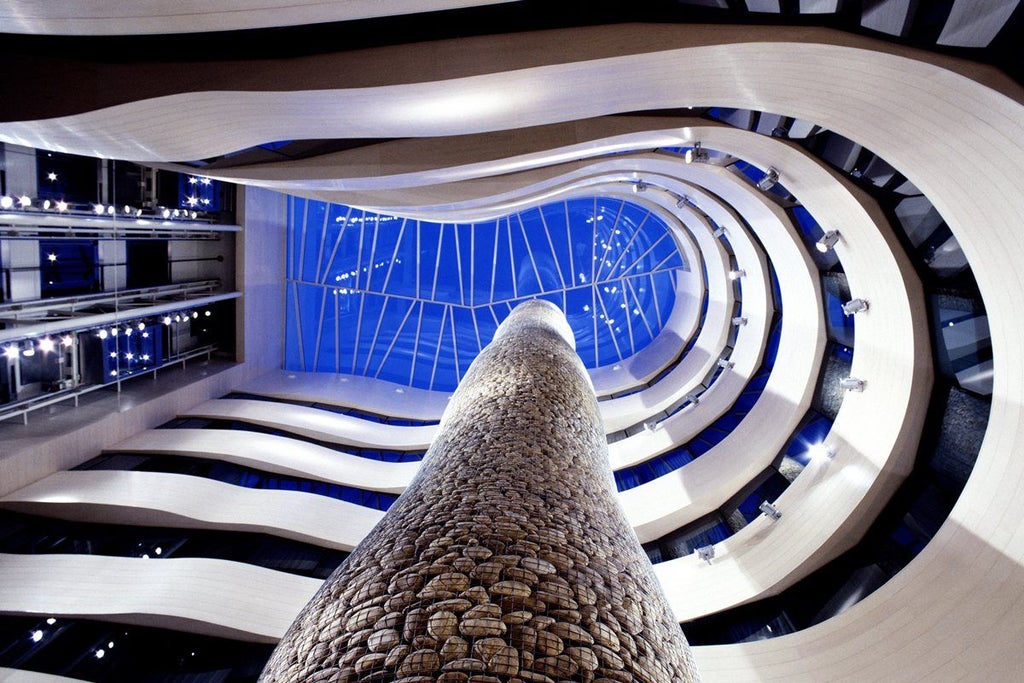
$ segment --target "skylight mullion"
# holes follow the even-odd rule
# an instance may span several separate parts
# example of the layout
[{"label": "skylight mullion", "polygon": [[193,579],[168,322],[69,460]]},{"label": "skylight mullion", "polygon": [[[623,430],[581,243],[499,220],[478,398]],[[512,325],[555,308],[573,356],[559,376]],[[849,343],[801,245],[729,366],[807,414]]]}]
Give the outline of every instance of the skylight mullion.
[{"label": "skylight mullion", "polygon": [[316,281],[323,266],[323,254],[326,241],[327,233],[328,218],[330,214],[330,204],[325,205],[323,223],[320,232],[320,243],[318,251],[316,269],[314,277],[314,281]]},{"label": "skylight mullion", "polygon": [[364,364],[362,374],[367,375],[370,363],[372,359],[379,336],[382,323],[386,313],[386,309],[390,299],[391,298],[385,294],[384,299],[374,332],[367,358]]},{"label": "skylight mullion", "polygon": [[604,322],[607,327],[618,357],[619,362],[624,358],[618,342],[617,335],[612,327],[614,318],[610,318],[603,299],[598,292],[597,297],[601,305],[602,312],[605,314]]},{"label": "skylight mullion", "polygon": [[[362,257],[365,232],[365,220],[360,220],[359,239],[356,262],[356,274],[355,285],[356,289],[365,288],[361,283],[363,269],[361,268],[363,261]],[[365,211],[362,211],[362,219],[365,219]]]},{"label": "skylight mullion", "polygon": [[321,289],[321,303],[318,322],[312,369],[315,373],[319,363],[319,357],[322,338],[324,318],[325,308],[328,297],[328,289]]},{"label": "skylight mullion", "polygon": [[356,374],[356,369],[360,343],[361,332],[361,328],[363,320],[363,310],[365,301],[367,297],[367,293],[361,293],[360,296],[359,307],[357,315],[357,320],[355,338],[355,343],[353,353],[353,358],[351,370],[351,374]]},{"label": "skylight mullion", "polygon": [[387,292],[390,279],[395,263],[398,254],[401,247],[406,225],[408,219],[403,218],[402,223],[399,230],[399,234],[390,260],[384,283],[381,290],[383,292]]},{"label": "skylight mullion", "polygon": [[628,297],[626,290],[625,283],[621,283],[622,295],[622,303],[620,308],[625,316],[626,323],[630,348],[630,356],[634,355],[636,352],[634,336],[632,324],[632,317],[630,313]]},{"label": "skylight mullion", "polygon": [[481,341],[480,332],[475,309],[471,307],[470,312],[473,323],[477,345],[477,356],[482,349],[483,349],[483,345]]},{"label": "skylight mullion", "polygon": [[455,324],[455,320],[454,309],[449,317],[452,337],[452,343],[453,357],[457,383],[460,382],[462,377],[459,365],[458,346]]},{"label": "skylight mullion", "polygon": [[622,281],[624,286],[628,286],[636,304],[639,315],[652,339],[654,338],[655,334],[650,325],[645,315],[644,308],[639,300],[632,282],[632,278],[624,278]]},{"label": "skylight mullion", "polygon": [[442,319],[436,344],[434,360],[431,372],[430,381],[428,386],[429,390],[433,390],[439,357],[442,346],[442,342],[445,326],[450,306],[444,304],[443,309]]},{"label": "skylight mullion", "polygon": [[660,242],[670,235],[666,232],[664,232],[636,259],[626,268],[624,272],[628,273],[650,253],[655,249]]},{"label": "skylight mullion", "polygon": [[574,258],[572,234],[569,217],[568,201],[563,201],[565,224],[567,243],[569,249],[570,265],[570,280],[575,283],[577,278]]},{"label": "skylight mullion", "polygon": [[322,275],[320,281],[326,283],[332,265],[343,237],[348,227],[349,218],[351,215],[352,207],[348,207],[345,218],[340,229],[331,251],[331,254],[324,266]]},{"label": "skylight mullion", "polygon": [[597,303],[598,294],[596,284],[592,281],[590,285],[592,298],[591,305],[591,314],[593,325],[594,367],[598,367],[599,363],[598,342],[598,326]]},{"label": "skylight mullion", "polygon": [[408,385],[413,386],[415,375],[415,371],[418,360],[418,349],[421,337],[421,331],[424,311],[425,309],[425,302],[421,301],[416,330],[416,334],[414,338],[414,344],[412,361]]},{"label": "skylight mullion", "polygon": [[458,232],[458,225],[454,223],[452,225],[455,243],[456,252],[458,283],[458,288],[460,300],[460,304],[465,305],[465,295],[463,278],[460,242]]},{"label": "skylight mullion", "polygon": [[495,287],[497,267],[497,262],[500,228],[500,219],[495,220],[495,226],[494,245],[492,257],[491,279],[490,294],[490,302],[493,302],[495,298]]},{"label": "skylight mullion", "polygon": [[543,285],[539,273],[529,240],[521,217],[521,213],[517,213],[516,215],[520,230],[523,237],[529,259],[534,272],[538,287],[538,293],[544,291]]},{"label": "skylight mullion", "polygon": [[[397,329],[381,361],[378,365],[373,378],[378,378],[386,363],[390,355],[411,315],[413,310],[418,306],[414,302],[408,309]],[[420,313],[422,317],[423,302],[419,300]]]},{"label": "skylight mullion", "polygon": [[309,200],[306,200],[303,205],[301,228],[301,236],[299,248],[297,267],[293,277],[297,280],[303,280],[303,275],[304,258],[306,235],[307,235],[306,224],[308,213]]},{"label": "skylight mullion", "polygon": [[643,226],[651,215],[649,210],[633,232],[624,248],[620,252],[618,257],[609,269],[609,277],[613,277],[616,269],[640,233]]},{"label": "skylight mullion", "polygon": [[297,337],[299,356],[299,363],[302,371],[306,371],[305,365],[303,341],[302,336],[301,311],[297,290],[299,284],[294,282],[291,285],[297,332]]},{"label": "skylight mullion", "polygon": [[416,298],[420,296],[421,288],[421,256],[422,252],[421,247],[421,221],[416,220],[416,231],[415,235],[416,247],[415,274],[416,289],[415,287]]},{"label": "skylight mullion", "polygon": [[596,205],[597,201],[596,196],[592,203],[591,221],[592,227],[591,265],[590,280],[592,283],[596,281],[596,276],[595,265],[598,259],[596,255],[597,245],[597,226],[598,226]]},{"label": "skylight mullion", "polygon": [[[665,263],[677,256],[677,252],[671,252],[650,270],[652,272],[657,272],[661,270]],[[674,270],[677,268],[665,269],[668,270]]]},{"label": "skylight mullion", "polygon": [[510,266],[513,292],[513,299],[518,298],[518,292],[517,273],[512,240],[511,221],[510,217],[506,217],[506,230],[508,238],[508,254]]},{"label": "skylight mullion", "polygon": [[335,323],[334,327],[335,339],[335,351],[334,370],[335,374],[340,374],[341,341],[340,337],[341,327],[340,296],[334,296],[334,304],[335,314],[334,319]]},{"label": "skylight mullion", "polygon": [[475,248],[475,243],[476,225],[471,223],[470,228],[470,305],[471,307],[475,305],[475,263],[476,259]]},{"label": "skylight mullion", "polygon": [[[615,231],[620,222],[626,204],[625,200],[620,200],[620,205],[615,217],[607,231],[607,241],[606,246],[598,262],[598,269],[594,280],[600,280],[608,254],[611,252]],[[595,224],[597,221],[597,217],[595,214]]]},{"label": "skylight mullion", "polygon": [[[566,280],[559,261],[543,211],[538,207],[537,209],[548,245],[550,250],[552,259],[555,264],[563,290],[567,287]],[[572,246],[570,241],[569,245],[570,257],[571,257]],[[570,272],[570,277],[573,275]]]},{"label": "skylight mullion", "polygon": [[436,293],[441,254],[443,244],[444,228],[443,222],[439,227],[438,238],[435,260],[435,265],[433,271],[432,281],[431,300],[436,301]]},{"label": "skylight mullion", "polygon": [[[379,225],[375,224],[373,231],[373,235],[371,243],[371,248],[366,281],[364,288],[369,291],[372,291],[372,276],[376,269],[376,248],[380,231]],[[364,216],[364,225],[366,221]]]}]

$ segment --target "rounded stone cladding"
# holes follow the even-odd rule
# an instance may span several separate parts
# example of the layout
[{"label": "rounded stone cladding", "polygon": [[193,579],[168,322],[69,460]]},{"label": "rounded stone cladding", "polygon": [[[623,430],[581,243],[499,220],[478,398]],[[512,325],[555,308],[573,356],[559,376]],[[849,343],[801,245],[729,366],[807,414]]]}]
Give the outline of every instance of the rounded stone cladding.
[{"label": "rounded stone cladding", "polygon": [[261,677],[262,682],[557,683],[562,681],[668,683],[698,680],[687,643],[665,600],[647,557],[617,503],[596,397],[560,310],[536,299],[518,305],[472,365],[454,395],[417,477],[375,528],[312,598],[274,651]]}]

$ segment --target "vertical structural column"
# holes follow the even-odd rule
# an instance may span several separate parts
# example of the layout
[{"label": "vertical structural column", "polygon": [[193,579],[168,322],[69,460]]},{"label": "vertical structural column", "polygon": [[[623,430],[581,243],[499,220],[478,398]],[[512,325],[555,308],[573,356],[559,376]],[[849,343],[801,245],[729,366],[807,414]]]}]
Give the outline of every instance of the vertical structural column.
[{"label": "vertical structural column", "polygon": [[499,328],[491,344],[475,360],[452,399],[417,477],[378,525],[320,589],[283,638],[262,674],[265,682],[537,683],[576,681],[663,683],[698,680],[687,644],[665,600],[647,558],[616,500],[606,441],[592,385],[575,351],[572,333],[561,311],[545,301],[530,301],[519,305]]}]

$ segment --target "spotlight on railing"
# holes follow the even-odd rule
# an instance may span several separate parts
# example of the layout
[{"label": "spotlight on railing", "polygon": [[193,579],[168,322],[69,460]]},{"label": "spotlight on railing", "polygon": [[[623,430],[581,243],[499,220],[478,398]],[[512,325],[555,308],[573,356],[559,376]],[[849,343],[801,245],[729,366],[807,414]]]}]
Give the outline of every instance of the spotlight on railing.
[{"label": "spotlight on railing", "polygon": [[699,559],[710,565],[715,555],[715,550],[713,544],[696,548],[696,553]]},{"label": "spotlight on railing", "polygon": [[766,192],[770,190],[779,180],[779,172],[773,167],[769,167],[764,176],[758,181],[756,185],[759,190]]},{"label": "spotlight on railing", "polygon": [[839,380],[840,387],[848,391],[852,391],[863,392],[866,381],[851,377],[846,377]]},{"label": "spotlight on railing", "polygon": [[830,230],[825,232],[823,236],[817,241],[816,246],[817,250],[822,253],[826,253],[833,248],[840,238],[838,231]]},{"label": "spotlight on railing", "polygon": [[856,298],[843,304],[842,308],[844,315],[848,316],[868,310],[869,306],[867,301],[859,298]]},{"label": "spotlight on railing", "polygon": [[763,501],[759,506],[759,510],[774,521],[776,521],[781,518],[782,514],[773,504],[767,501]]},{"label": "spotlight on railing", "polygon": [[684,157],[686,163],[701,163],[709,161],[709,155],[707,151],[702,148],[702,145],[699,141],[694,143],[693,147],[687,150]]}]

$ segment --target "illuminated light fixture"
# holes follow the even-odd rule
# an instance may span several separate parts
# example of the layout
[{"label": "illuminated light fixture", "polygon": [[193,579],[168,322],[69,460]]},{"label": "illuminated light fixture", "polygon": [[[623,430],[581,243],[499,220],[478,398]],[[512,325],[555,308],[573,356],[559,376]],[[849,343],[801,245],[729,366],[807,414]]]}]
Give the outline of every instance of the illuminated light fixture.
[{"label": "illuminated light fixture", "polygon": [[22,351],[22,355],[26,357],[33,357],[35,354],[35,348],[30,346]]},{"label": "illuminated light fixture", "polygon": [[9,360],[13,360],[18,358],[19,354],[19,348],[15,345],[8,345],[4,347],[4,356]]},{"label": "illuminated light fixture", "polygon": [[56,209],[60,212],[64,212],[67,210],[68,206],[67,202],[63,200],[59,200],[56,204]]},{"label": "illuminated light fixture", "polygon": [[634,193],[638,193],[645,192],[648,186],[646,182],[639,178],[635,183],[632,189]]},{"label": "illuminated light fixture", "polygon": [[138,209],[136,209],[135,214],[136,217],[140,217],[142,214],[142,209],[140,208]]},{"label": "illuminated light fixture", "polygon": [[140,322],[137,324],[137,328],[140,332],[141,331],[145,330],[146,326],[144,322]]},{"label": "illuminated light fixture", "polygon": [[206,317],[210,317],[212,315],[211,312],[212,311],[207,310],[203,313]]},{"label": "illuminated light fixture", "polygon": [[400,387],[399,387],[395,389],[395,393],[399,393],[400,394],[404,393],[404,389]]},{"label": "illuminated light fixture", "polygon": [[162,217],[166,219],[170,218],[172,212],[168,209],[164,209],[162,212]]},{"label": "illuminated light fixture", "polygon": [[745,270],[741,269],[731,270],[729,274],[729,280],[735,280],[740,279],[746,275]]},{"label": "illuminated light fixture", "polygon": [[49,210],[51,207],[51,202],[49,199],[45,199],[43,203],[42,208],[45,210]]},{"label": "illuminated light fixture", "polygon": [[181,214],[180,210],[179,209],[175,209],[172,214],[174,218],[178,218]]},{"label": "illuminated light fixture", "polygon": [[721,358],[717,360],[717,365],[721,368],[726,369],[730,369],[734,367],[734,362],[725,358]]},{"label": "illuminated light fixture", "polygon": [[51,171],[47,175],[48,180],[52,181],[56,181],[58,177],[56,173]]},{"label": "illuminated light fixture", "polygon": [[863,392],[866,381],[851,377],[846,377],[839,380],[840,387],[848,391],[852,391]]},{"label": "illuminated light fixture", "polygon": [[105,211],[105,206],[102,204],[98,204],[94,205],[94,212],[98,215],[102,215]]},{"label": "illuminated light fixture", "polygon": [[682,208],[686,206],[692,206],[693,203],[690,197],[683,195],[676,203],[677,208]]},{"label": "illuminated light fixture", "polygon": [[195,219],[199,218],[198,217],[198,213],[196,211],[192,211],[190,214],[190,218]]},{"label": "illuminated light fixture", "polygon": [[105,655],[105,650],[101,648],[102,649],[97,649],[95,652],[95,657],[98,659],[102,659]]},{"label": "illuminated light fixture", "polygon": [[195,311],[193,311],[191,315],[191,316],[193,319],[197,319],[199,317],[199,313]]},{"label": "illuminated light fixture", "polygon": [[180,315],[176,314],[174,317],[174,322],[181,322],[182,319]]},{"label": "illuminated light fixture", "polygon": [[110,376],[115,377],[117,376],[117,371],[115,370],[111,370],[110,372]]},{"label": "illuminated light fixture", "polygon": [[0,209],[9,209],[13,207],[14,201],[12,197],[4,195],[5,196],[0,197]]},{"label": "illuminated light fixture", "polygon": [[56,619],[51,617],[46,620],[46,622],[48,625],[52,625],[56,623]]},{"label": "illuminated light fixture", "polygon": [[812,444],[808,449],[808,455],[811,460],[829,460],[835,457],[836,452],[833,447],[824,443]]},{"label": "illuminated light fixture", "polygon": [[116,359],[117,355],[117,353],[115,352],[111,352],[108,354],[110,358],[115,359]]},{"label": "illuminated light fixture", "polygon": [[832,249],[839,240],[840,238],[838,231],[830,230],[825,232],[823,236],[816,242],[816,247],[820,253],[825,253]]},{"label": "illuminated light fixture", "polygon": [[31,633],[30,639],[34,642],[38,642],[42,640],[44,634],[42,630],[36,630]]},{"label": "illuminated light fixture", "polygon": [[702,145],[700,141],[694,143],[693,147],[685,152],[684,158],[686,163],[700,163],[707,162],[709,158],[708,152],[702,148]]},{"label": "illuminated light fixture", "polygon": [[843,304],[842,308],[844,315],[848,316],[868,310],[869,306],[867,301],[863,299],[857,298]]},{"label": "illuminated light fixture", "polygon": [[22,195],[18,201],[20,208],[27,208],[31,207],[32,203],[31,198],[26,195]]},{"label": "illuminated light fixture", "polygon": [[111,205],[107,207],[107,213],[108,215],[112,215],[115,213],[115,209],[113,205]]},{"label": "illuminated light fixture", "polygon": [[642,424],[646,430],[651,432],[655,431],[659,428],[659,424],[657,420],[652,419],[647,421]]},{"label": "illuminated light fixture", "polygon": [[50,263],[55,262],[58,260],[57,254],[52,252],[48,254],[47,259]]},{"label": "illuminated light fixture", "polygon": [[118,336],[119,332],[118,328],[114,327],[113,326],[110,330],[110,335],[114,337]]},{"label": "illuminated light fixture", "polygon": [[189,184],[197,184],[198,182],[198,178],[190,176],[188,179]]},{"label": "illuminated light fixture", "polygon": [[162,319],[163,324],[168,326],[170,325],[172,321],[170,316],[164,316]]},{"label": "illuminated light fixture", "polygon": [[108,336],[108,332],[104,329],[100,329],[97,334],[100,339],[106,339]]},{"label": "illuminated light fixture", "polygon": [[64,335],[66,336],[62,337],[61,342],[63,346],[68,346],[72,345],[73,341],[73,337],[70,335]]},{"label": "illuminated light fixture", "polygon": [[132,209],[129,205],[125,205],[123,208],[123,212],[127,215],[129,215],[132,213]]},{"label": "illuminated light fixture", "polygon": [[782,514],[773,504],[767,501],[763,501],[759,506],[759,510],[764,514],[774,521],[776,521],[781,518]]},{"label": "illuminated light fixture", "polygon": [[725,227],[719,226],[713,230],[712,234],[716,239],[724,236],[726,232]]},{"label": "illuminated light fixture", "polygon": [[738,316],[731,319],[732,325],[737,326],[747,325],[747,317]]},{"label": "illuminated light fixture", "polygon": [[707,545],[696,548],[696,553],[699,559],[710,565],[715,555],[715,550],[713,545]]},{"label": "illuminated light fixture", "polygon": [[150,359],[150,356],[147,354],[145,354],[141,357],[143,361],[147,361],[147,363]]},{"label": "illuminated light fixture", "polygon": [[145,338],[149,338],[149,332],[144,332],[146,331],[142,332],[142,337]]},{"label": "illuminated light fixture", "polygon": [[769,167],[764,176],[758,181],[756,185],[759,190],[766,192],[770,190],[779,180],[779,172],[773,167]]},{"label": "illuminated light fixture", "polygon": [[47,337],[45,338],[41,338],[38,343],[38,348],[41,352],[45,353],[52,352],[55,347],[55,341],[51,338]]},{"label": "illuminated light fixture", "polygon": [[134,356],[131,352],[125,354],[125,358],[130,361],[133,360]]},{"label": "illuminated light fixture", "polygon": [[126,327],[124,331],[126,337],[127,336],[131,336],[131,335],[133,331],[131,327]]}]

